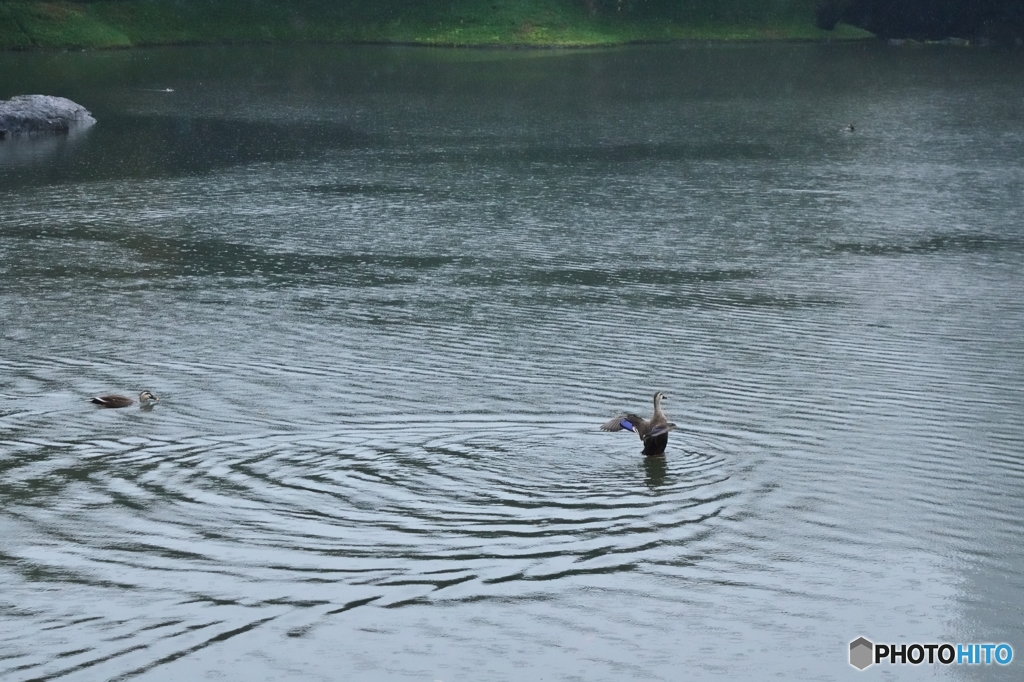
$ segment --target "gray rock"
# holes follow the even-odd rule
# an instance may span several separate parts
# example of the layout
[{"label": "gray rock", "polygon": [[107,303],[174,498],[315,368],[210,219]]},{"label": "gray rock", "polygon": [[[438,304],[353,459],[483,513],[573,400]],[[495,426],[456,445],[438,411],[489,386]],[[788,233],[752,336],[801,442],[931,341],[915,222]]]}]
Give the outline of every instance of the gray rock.
[{"label": "gray rock", "polygon": [[30,133],[66,133],[74,128],[91,126],[96,122],[88,110],[72,101],[62,97],[39,95],[23,95],[14,97],[9,100],[0,100],[0,140],[9,134]]}]

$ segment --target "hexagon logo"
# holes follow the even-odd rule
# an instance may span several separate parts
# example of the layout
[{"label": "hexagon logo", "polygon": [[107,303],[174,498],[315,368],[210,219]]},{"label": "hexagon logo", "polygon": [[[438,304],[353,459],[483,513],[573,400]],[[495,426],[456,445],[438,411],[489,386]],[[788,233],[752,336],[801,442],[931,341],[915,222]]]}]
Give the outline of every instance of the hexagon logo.
[{"label": "hexagon logo", "polygon": [[850,642],[850,649],[849,660],[850,664],[859,670],[863,670],[873,663],[873,643],[863,637],[859,638]]}]

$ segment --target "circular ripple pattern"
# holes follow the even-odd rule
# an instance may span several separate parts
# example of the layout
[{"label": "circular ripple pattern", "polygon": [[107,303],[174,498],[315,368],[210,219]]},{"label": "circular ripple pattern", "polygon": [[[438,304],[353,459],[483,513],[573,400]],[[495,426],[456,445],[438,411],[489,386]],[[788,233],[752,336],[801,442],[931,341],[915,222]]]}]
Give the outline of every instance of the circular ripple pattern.
[{"label": "circular ripple pattern", "polygon": [[[609,458],[591,423],[562,420],[400,420],[401,424],[372,434],[362,430],[196,437],[177,442],[136,438],[69,445],[21,443],[17,460],[7,462],[5,484],[9,491],[34,490],[33,503],[18,519],[25,523],[42,523],[52,513],[101,538],[114,529],[98,530],[111,521],[164,528],[170,542],[162,552],[184,551],[190,543],[211,539],[227,553],[193,557],[199,564],[248,566],[245,553],[257,547],[277,548],[292,559],[279,567],[329,569],[335,556],[370,583],[386,579],[396,559],[411,567],[400,572],[415,580],[450,561],[452,571],[474,556],[482,585],[516,576],[537,581],[556,575],[547,560],[568,561],[580,572],[616,570],[615,555],[626,557],[625,566],[656,557],[660,548],[681,542],[720,512],[735,491],[728,486],[721,452],[680,451],[670,460],[637,461],[635,441],[621,456]],[[566,447],[536,446],[537,440],[568,441]],[[105,562],[112,560],[109,544],[101,546]]]},{"label": "circular ripple pattern", "polygon": [[[34,628],[11,634],[12,653],[31,662],[35,643],[76,638],[106,641],[53,661],[32,663],[33,675],[64,675],[86,670],[112,656],[120,662],[142,648],[151,656],[182,654],[183,633],[201,631],[208,639],[256,626],[296,608],[307,611],[306,623],[290,627],[298,637],[314,622],[363,604],[391,607],[420,603],[537,597],[569,578],[633,572],[643,565],[673,560],[687,543],[709,533],[738,490],[729,483],[720,438],[698,438],[666,460],[639,461],[633,438],[614,439],[620,454],[609,456],[608,434],[595,434],[593,420],[531,415],[461,419],[442,416],[427,420],[395,414],[372,428],[299,429],[171,440],[135,437],[74,443],[6,441],[15,450],[3,460],[5,498],[23,501],[4,515],[10,538],[33,537],[44,541],[8,559],[25,577],[75,586],[76,598],[95,607],[107,590],[146,598],[148,617],[78,619],[46,608]],[[39,596],[28,584],[8,597],[28,616]],[[166,418],[175,408],[168,397],[144,418]],[[211,611],[212,621],[196,622],[196,612]]]}]

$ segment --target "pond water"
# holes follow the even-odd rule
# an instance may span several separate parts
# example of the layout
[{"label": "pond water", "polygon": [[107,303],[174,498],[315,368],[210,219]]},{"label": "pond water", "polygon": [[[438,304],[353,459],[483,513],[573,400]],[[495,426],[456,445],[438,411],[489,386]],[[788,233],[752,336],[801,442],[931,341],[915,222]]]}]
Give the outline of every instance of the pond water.
[{"label": "pond water", "polygon": [[[861,679],[848,662],[849,642],[1007,642],[1024,658],[1024,55],[952,48],[903,50],[874,45],[644,46],[606,51],[466,51],[373,47],[218,47],[0,55],[0,97],[36,92],[68,96],[90,109],[100,122],[80,135],[0,141],[0,677],[12,680],[498,680]],[[648,413],[656,389],[676,425],[665,459],[644,461],[636,437],[597,429],[620,409]],[[1006,666],[878,666],[887,678],[1021,679],[1019,659]],[[162,398],[153,409],[99,410],[90,396],[148,389]]]}]

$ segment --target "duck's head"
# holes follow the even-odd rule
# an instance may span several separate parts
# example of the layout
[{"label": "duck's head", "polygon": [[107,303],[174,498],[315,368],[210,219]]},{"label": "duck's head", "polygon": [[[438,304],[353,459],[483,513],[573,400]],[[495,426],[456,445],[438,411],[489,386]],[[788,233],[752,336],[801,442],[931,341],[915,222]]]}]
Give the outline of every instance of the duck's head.
[{"label": "duck's head", "polygon": [[139,395],[140,403],[144,404],[150,401],[157,401],[160,399],[157,397],[148,390],[143,390]]},{"label": "duck's head", "polygon": [[665,394],[659,391],[654,394],[654,403],[655,407],[660,407],[661,404],[666,398]]}]

